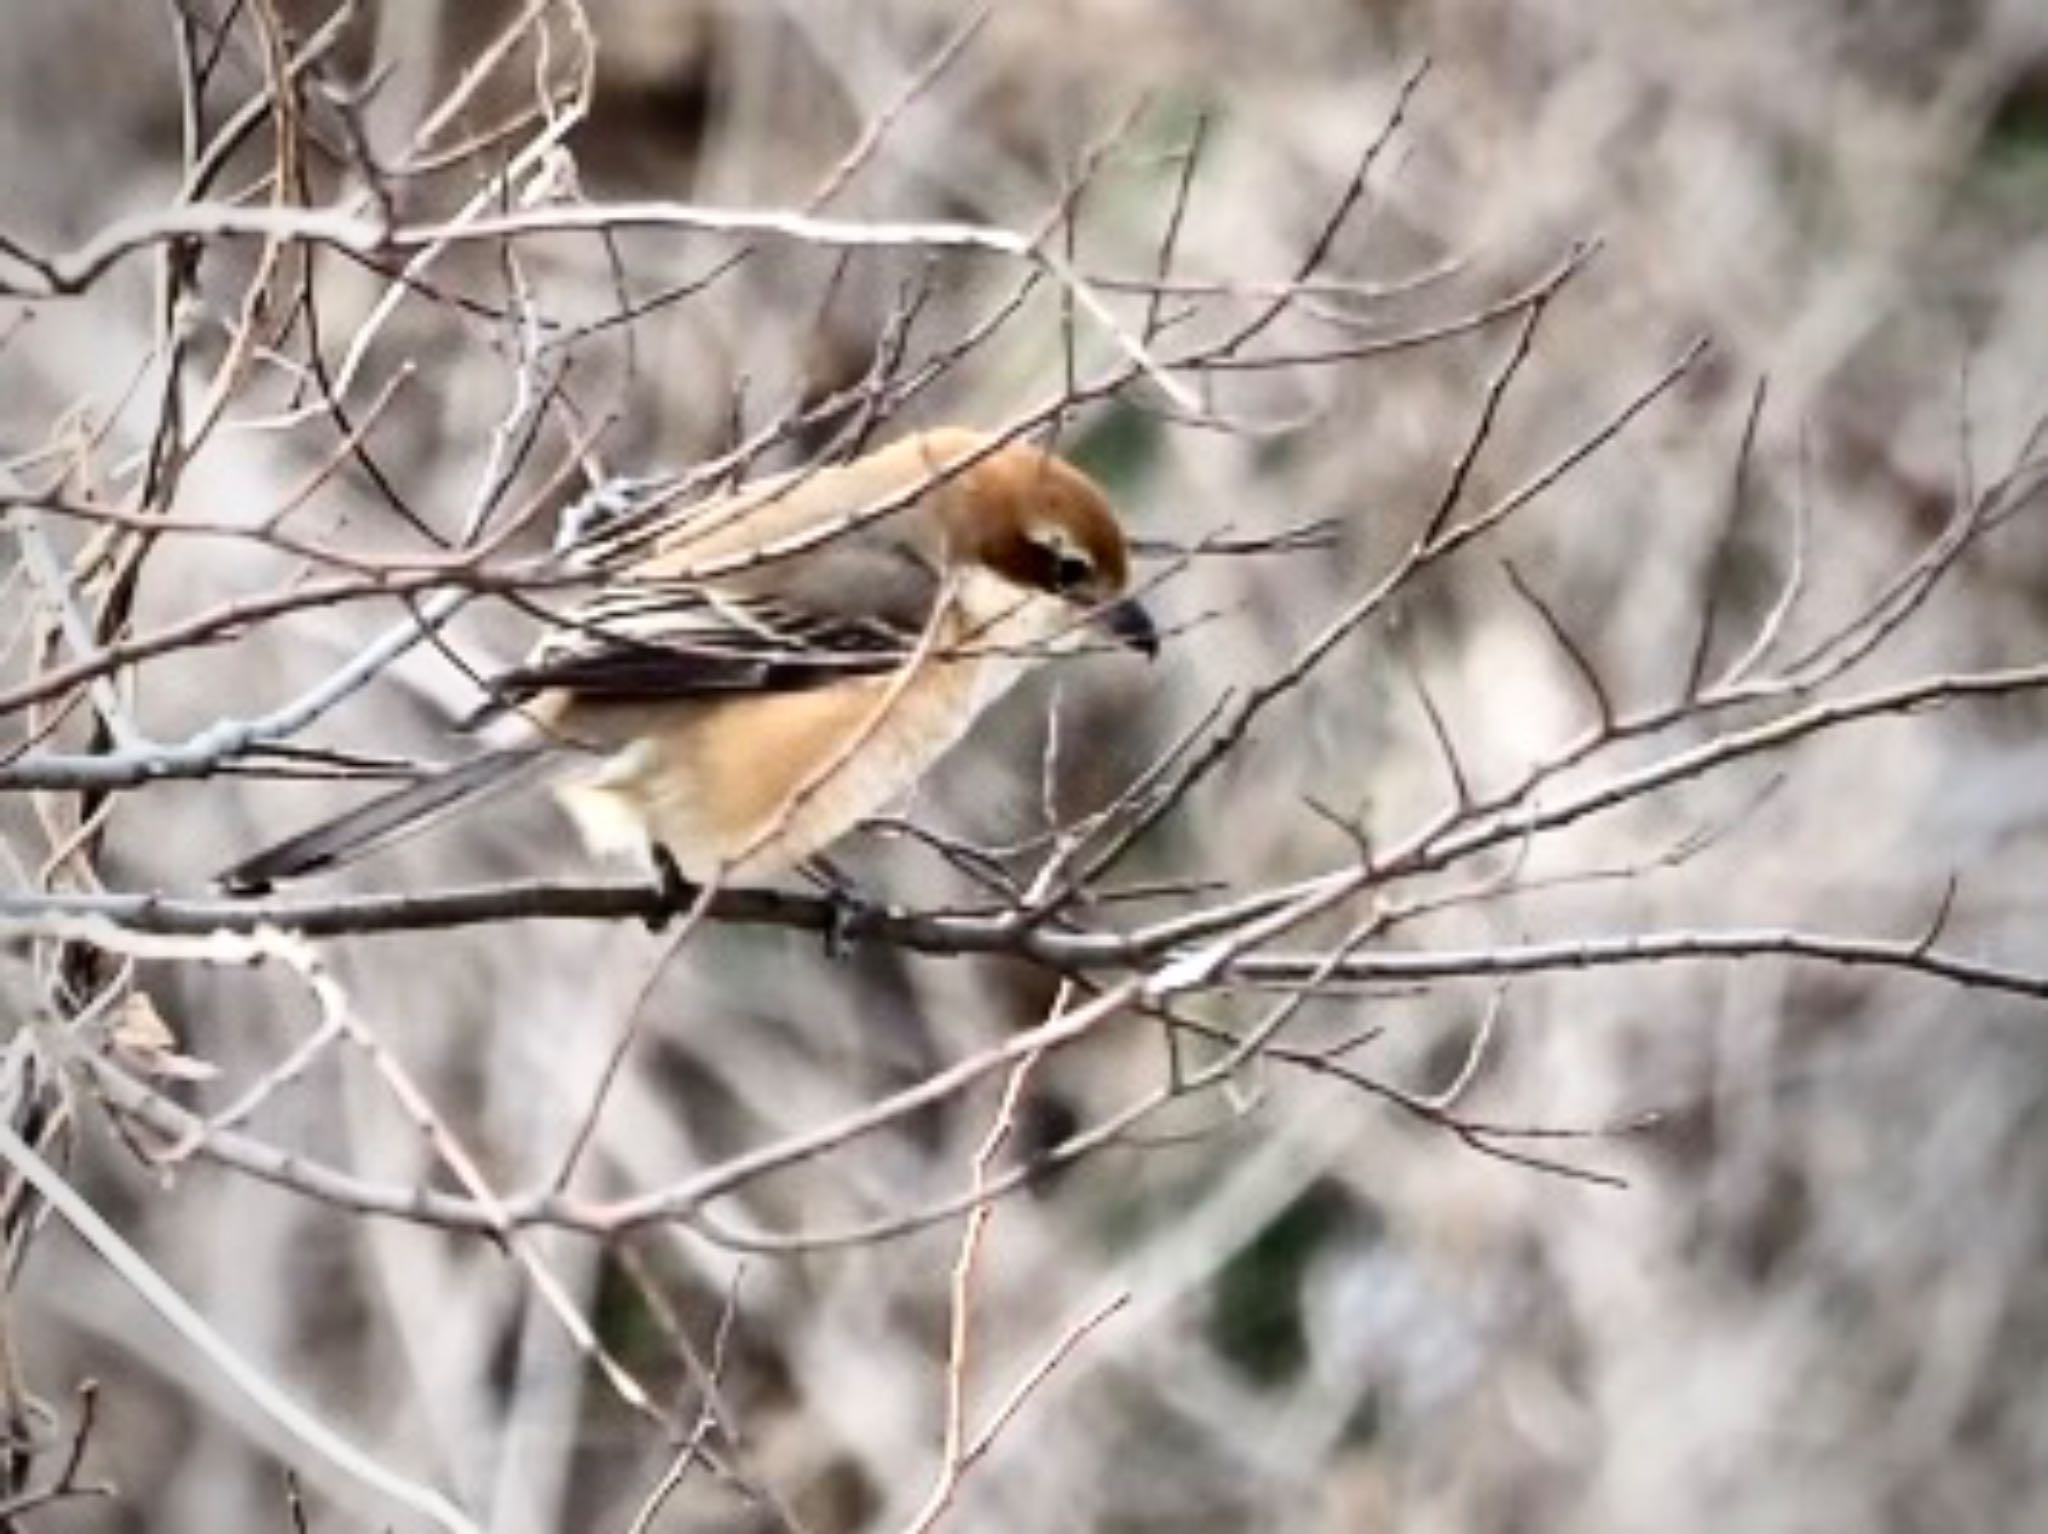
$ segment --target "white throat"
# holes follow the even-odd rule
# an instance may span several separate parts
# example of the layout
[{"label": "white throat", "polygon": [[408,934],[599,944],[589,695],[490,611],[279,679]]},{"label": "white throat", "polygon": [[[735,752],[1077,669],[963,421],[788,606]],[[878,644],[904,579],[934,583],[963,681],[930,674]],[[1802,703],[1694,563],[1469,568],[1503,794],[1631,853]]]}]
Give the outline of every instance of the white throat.
[{"label": "white throat", "polygon": [[961,648],[980,659],[974,697],[976,710],[990,705],[1039,662],[1085,643],[1086,634],[1073,605],[1047,593],[1019,586],[982,566],[957,574],[952,602],[961,622]]}]

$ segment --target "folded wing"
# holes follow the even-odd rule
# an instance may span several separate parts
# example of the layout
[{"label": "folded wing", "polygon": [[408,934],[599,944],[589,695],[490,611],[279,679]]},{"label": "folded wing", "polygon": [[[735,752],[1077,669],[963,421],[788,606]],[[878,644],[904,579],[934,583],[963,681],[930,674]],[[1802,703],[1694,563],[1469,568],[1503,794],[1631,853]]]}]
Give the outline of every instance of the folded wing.
[{"label": "folded wing", "polygon": [[941,597],[941,577],[932,556],[886,520],[841,534],[818,547],[707,580],[668,571],[674,559],[649,559],[602,574],[602,588],[588,602],[562,615],[525,662],[492,680],[498,706],[516,705],[544,692],[563,691],[580,701],[641,703],[753,692],[799,691],[895,670],[917,650]]}]

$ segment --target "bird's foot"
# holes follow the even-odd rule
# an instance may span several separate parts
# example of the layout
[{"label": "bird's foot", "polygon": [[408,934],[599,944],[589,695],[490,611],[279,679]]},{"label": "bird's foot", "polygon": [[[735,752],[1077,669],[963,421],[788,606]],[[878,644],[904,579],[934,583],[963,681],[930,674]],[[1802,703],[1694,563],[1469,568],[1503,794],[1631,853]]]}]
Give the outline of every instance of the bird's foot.
[{"label": "bird's foot", "polygon": [[806,863],[804,871],[820,889],[827,906],[827,920],[823,935],[826,955],[835,960],[844,960],[852,954],[859,938],[880,917],[886,914],[886,905],[872,897],[838,867],[821,857],[814,857]]},{"label": "bird's foot", "polygon": [[642,917],[649,931],[656,932],[662,931],[676,915],[686,909],[697,894],[697,889],[684,875],[673,855],[666,846],[655,842],[649,849],[655,872],[654,889],[659,904]]},{"label": "bird's foot", "polygon": [[836,961],[847,959],[852,955],[859,938],[886,909],[857,891],[836,889],[826,892],[829,909],[828,923],[823,937],[827,956]]}]

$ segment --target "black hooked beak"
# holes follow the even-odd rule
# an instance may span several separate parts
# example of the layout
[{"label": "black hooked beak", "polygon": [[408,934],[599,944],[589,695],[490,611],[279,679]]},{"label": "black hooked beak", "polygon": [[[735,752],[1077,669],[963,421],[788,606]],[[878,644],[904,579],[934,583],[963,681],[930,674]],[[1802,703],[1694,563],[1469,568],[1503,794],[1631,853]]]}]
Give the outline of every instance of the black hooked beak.
[{"label": "black hooked beak", "polygon": [[1136,599],[1128,598],[1116,602],[1101,611],[1096,618],[1098,625],[1118,643],[1140,653],[1149,661],[1156,658],[1160,645],[1159,633],[1151,616]]}]

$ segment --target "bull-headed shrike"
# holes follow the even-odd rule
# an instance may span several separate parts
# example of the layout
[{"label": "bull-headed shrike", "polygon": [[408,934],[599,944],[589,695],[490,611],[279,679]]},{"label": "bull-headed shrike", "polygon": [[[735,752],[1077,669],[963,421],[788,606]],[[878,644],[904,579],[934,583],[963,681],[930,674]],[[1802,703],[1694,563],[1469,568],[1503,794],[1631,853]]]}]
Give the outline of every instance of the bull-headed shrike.
[{"label": "bull-headed shrike", "polygon": [[495,679],[492,705],[517,737],[267,849],[220,876],[230,889],[252,890],[347,862],[519,783],[546,781],[593,852],[648,854],[665,875],[695,882],[773,875],[803,862],[900,797],[1033,665],[1102,637],[1150,656],[1159,642],[1151,618],[1131,595],[1128,545],[1104,492],[1082,472],[1040,448],[949,427],[911,436],[844,465],[797,472],[659,516],[629,518],[578,545],[571,557],[595,582],[595,595],[560,619],[523,664]]}]

